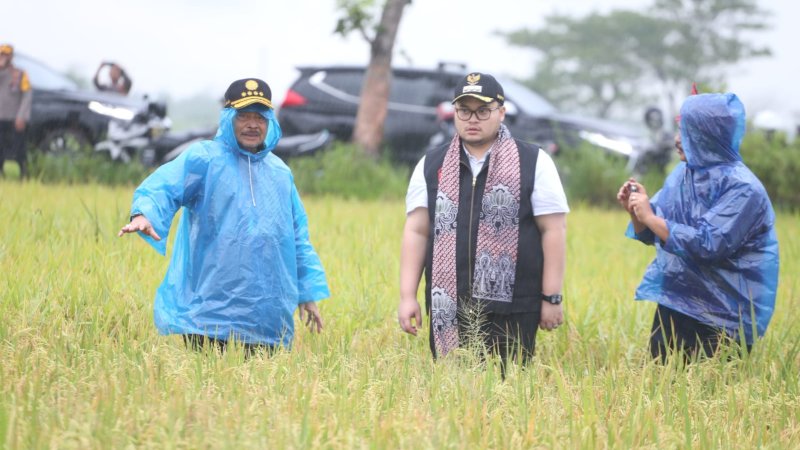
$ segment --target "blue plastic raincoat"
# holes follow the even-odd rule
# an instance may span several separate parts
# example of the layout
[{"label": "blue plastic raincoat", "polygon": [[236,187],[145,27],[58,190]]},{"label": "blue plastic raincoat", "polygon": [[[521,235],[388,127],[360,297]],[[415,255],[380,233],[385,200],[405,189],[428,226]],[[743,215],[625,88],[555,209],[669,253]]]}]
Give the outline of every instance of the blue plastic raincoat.
[{"label": "blue plastic raincoat", "polygon": [[657,247],[656,258],[647,268],[644,278],[635,294],[637,299],[654,301],[710,325],[724,329],[737,340],[742,329],[747,343],[753,344],[754,328],[758,336],[763,336],[773,314],[778,280],[779,257],[773,208],[763,185],[741,160],[739,146],[745,130],[745,114],[743,105],[734,94],[705,94],[688,97],[681,109],[680,131],[686,162],[679,164],[667,178],[662,189],[651,198],[654,213],[666,221],[669,232],[668,240],[664,243],[649,230],[636,234],[630,224],[626,235]]},{"label": "blue plastic raincoat", "polygon": [[162,166],[147,178],[134,193],[132,214],[144,214],[162,239],[158,242],[140,232],[143,238],[161,254],[165,255],[167,238],[174,215],[183,207],[170,266],[156,294],[154,313],[156,326],[161,334],[200,334],[224,340],[233,337],[244,343],[290,346],[293,335],[293,314],[299,302],[317,301],[330,296],[323,267],[309,240],[306,215],[288,167],[271,152],[281,138],[281,130],[272,110],[260,112],[269,122],[264,150],[254,154],[240,148],[235,137],[233,125],[236,110],[227,107],[220,113],[219,129],[213,141],[203,141],[190,147],[175,160]]}]

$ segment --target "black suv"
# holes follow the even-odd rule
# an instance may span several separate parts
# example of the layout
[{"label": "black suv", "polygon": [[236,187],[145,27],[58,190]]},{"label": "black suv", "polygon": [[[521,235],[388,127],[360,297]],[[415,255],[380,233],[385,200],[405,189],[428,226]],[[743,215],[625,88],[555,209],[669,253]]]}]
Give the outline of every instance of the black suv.
[{"label": "black suv", "polygon": [[[414,165],[428,147],[450,140],[453,132],[452,122],[453,108],[451,104],[454,88],[466,72],[464,68],[442,63],[437,70],[394,68],[384,133],[384,141],[398,160]],[[509,78],[497,77],[504,89],[506,97],[506,116],[505,123],[516,138],[535,143],[554,154],[562,146],[574,146],[584,141],[610,152],[625,157],[631,166],[652,147],[645,130],[610,121],[559,113],[548,101],[525,86]],[[309,133],[327,129],[339,140],[349,140],[352,133],[365,71],[364,66],[335,66],[331,67],[299,67],[300,76],[289,89],[278,113],[279,120],[284,131],[289,134]]]},{"label": "black suv", "polygon": [[56,152],[93,146],[105,140],[106,144],[111,144],[111,139],[118,139],[106,148],[114,158],[128,159],[130,154],[113,154],[123,150],[118,144],[123,141],[144,143],[169,128],[170,122],[166,115],[165,104],[113,93],[83,90],[73,81],[43,64],[23,54],[15,54],[13,64],[27,72],[33,89],[32,114],[28,129],[28,144],[43,151]]}]

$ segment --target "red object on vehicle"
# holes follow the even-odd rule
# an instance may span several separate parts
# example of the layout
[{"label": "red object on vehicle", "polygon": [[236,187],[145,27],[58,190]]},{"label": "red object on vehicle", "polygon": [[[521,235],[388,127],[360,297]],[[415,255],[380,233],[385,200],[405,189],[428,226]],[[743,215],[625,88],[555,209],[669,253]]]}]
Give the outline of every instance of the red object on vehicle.
[{"label": "red object on vehicle", "polygon": [[439,104],[436,109],[437,115],[437,119],[440,121],[448,121],[453,120],[455,113],[455,109],[452,103],[444,101]]},{"label": "red object on vehicle", "polygon": [[306,98],[302,96],[302,95],[291,89],[289,89],[286,94],[285,98],[281,106],[281,108],[302,106],[306,104],[307,102]]}]

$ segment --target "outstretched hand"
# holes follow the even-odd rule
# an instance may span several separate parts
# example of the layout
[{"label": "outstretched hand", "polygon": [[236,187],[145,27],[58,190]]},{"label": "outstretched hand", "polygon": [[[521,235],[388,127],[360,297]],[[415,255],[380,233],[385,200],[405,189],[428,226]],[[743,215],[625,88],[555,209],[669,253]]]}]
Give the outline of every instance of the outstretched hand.
[{"label": "outstretched hand", "polygon": [[130,223],[122,227],[118,234],[118,238],[128,233],[141,232],[151,237],[157,241],[161,240],[160,236],[155,231],[152,225],[144,215],[136,215],[130,222]]},{"label": "outstretched hand", "polygon": [[308,302],[299,304],[298,309],[301,322],[305,322],[305,325],[310,328],[310,331],[320,333],[323,329],[323,321],[316,302]]}]

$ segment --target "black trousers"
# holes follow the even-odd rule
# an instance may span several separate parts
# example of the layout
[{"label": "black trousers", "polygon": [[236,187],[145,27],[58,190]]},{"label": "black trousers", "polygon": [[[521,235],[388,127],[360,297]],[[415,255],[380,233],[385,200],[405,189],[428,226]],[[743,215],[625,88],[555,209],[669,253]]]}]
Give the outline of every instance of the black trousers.
[{"label": "black trousers", "polygon": [[[459,338],[461,347],[474,348],[478,346],[478,350],[486,350],[489,354],[501,356],[501,369],[504,377],[506,364],[509,359],[524,364],[528,363],[533,357],[535,352],[536,336],[540,320],[541,311],[534,312],[507,314],[483,313],[472,316],[468,314],[459,314]],[[433,332],[431,328],[429,336],[432,354],[436,355],[434,344]]]},{"label": "black trousers", "polygon": [[25,131],[19,132],[16,129],[13,121],[0,121],[0,174],[3,174],[3,168],[5,160],[9,159],[13,156],[16,160],[20,168],[20,174],[21,178],[28,178],[27,161],[27,153],[25,145]]},{"label": "black trousers", "polygon": [[[228,341],[197,334],[182,334],[185,345],[195,351],[202,351],[206,344],[213,347],[223,353],[227,349]],[[240,343],[244,350],[245,357],[248,358],[259,353],[263,353],[270,355],[275,352],[276,347],[264,344],[256,344]]]},{"label": "black trousers", "polygon": [[[704,356],[709,357],[715,355],[722,346],[736,346],[740,344],[728,336],[724,329],[708,325],[686,315],[658,304],[652,327],[649,345],[652,358],[657,359],[664,364],[670,354],[682,351],[684,359],[687,363]],[[752,345],[746,345],[746,350],[749,354]]]},{"label": "black trousers", "polygon": [[503,364],[509,358],[524,364],[530,361],[534,355],[535,351],[536,336],[540,319],[540,311],[530,313],[502,314],[485,314],[485,319],[482,323],[482,332],[485,344],[492,354],[500,355]]}]

